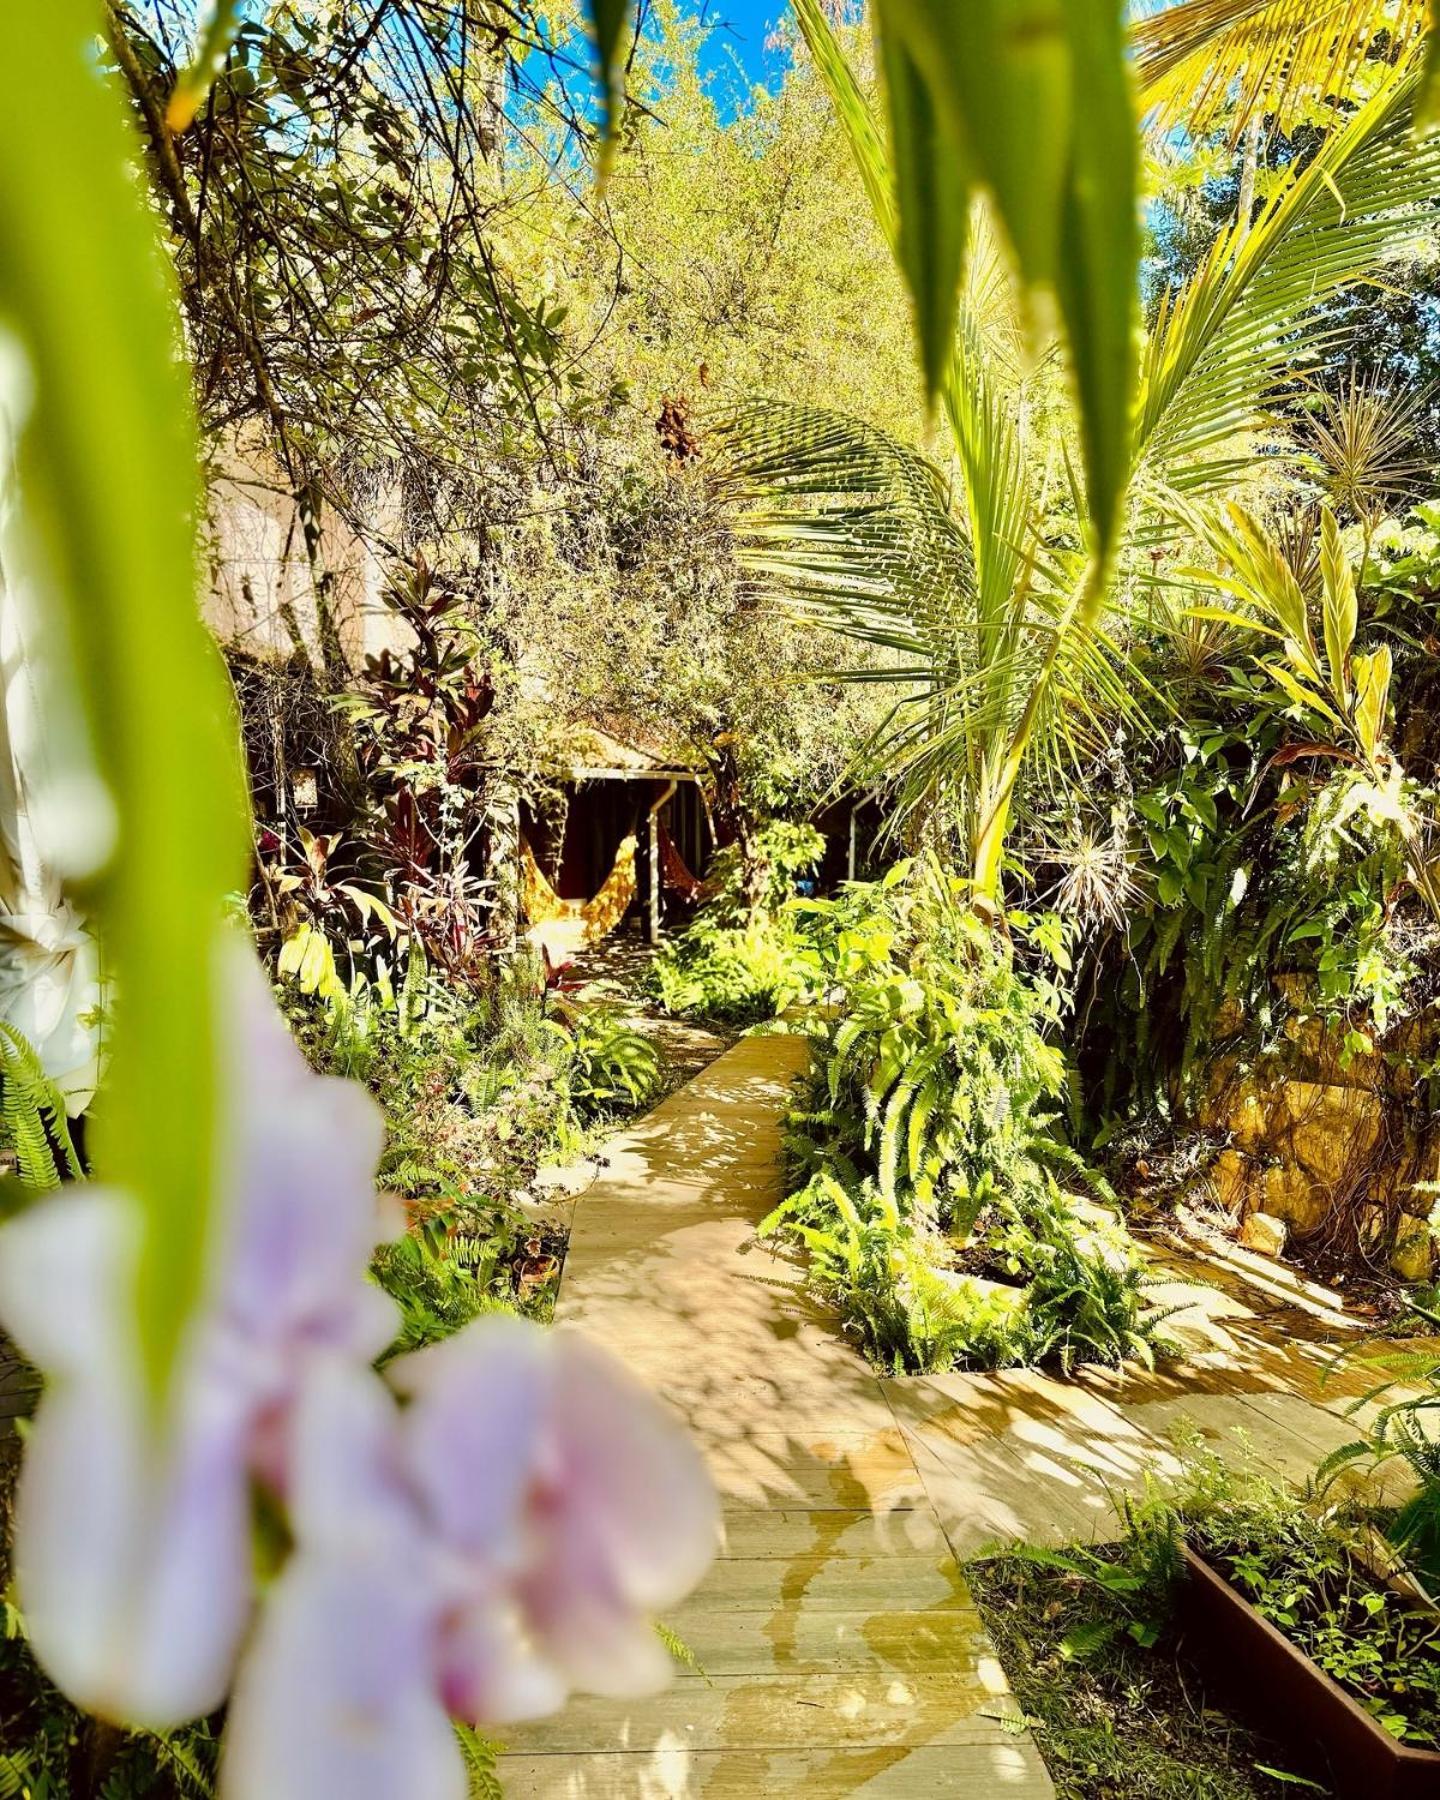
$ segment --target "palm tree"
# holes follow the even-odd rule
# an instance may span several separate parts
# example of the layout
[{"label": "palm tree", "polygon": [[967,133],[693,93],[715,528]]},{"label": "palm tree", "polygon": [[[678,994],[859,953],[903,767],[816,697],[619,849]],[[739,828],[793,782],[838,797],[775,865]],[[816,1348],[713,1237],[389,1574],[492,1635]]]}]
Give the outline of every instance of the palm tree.
[{"label": "palm tree", "polygon": [[[757,586],[876,649],[875,665],[850,678],[897,682],[901,695],[871,754],[893,778],[902,810],[941,811],[956,821],[977,907],[998,908],[1002,861],[1024,770],[1033,763],[1042,779],[1062,773],[1070,747],[1102,713],[1136,711],[1134,684],[1091,608],[1089,526],[1078,482],[1069,479],[1069,442],[1028,422],[1045,376],[1020,372],[1017,323],[998,257],[985,251],[983,234],[966,276],[954,353],[939,391],[959,481],[911,450],[837,415],[774,403],[747,408],[726,423],[730,481],[758,504],[742,533],[742,552]],[[1327,345],[1326,299],[1379,265],[1418,226],[1424,197],[1440,192],[1440,148],[1410,135],[1417,74],[1402,64],[1385,69],[1374,94],[1328,135],[1307,165],[1290,169],[1256,221],[1240,220],[1220,236],[1188,285],[1163,301],[1144,348],[1140,389],[1130,434],[1127,513],[1113,590],[1125,595],[1151,576],[1151,552],[1189,507],[1248,475],[1277,441],[1265,404],[1278,382],[1312,363]],[[896,241],[895,209],[883,136],[817,0],[794,0],[801,26],[823,73],[882,228]]]}]

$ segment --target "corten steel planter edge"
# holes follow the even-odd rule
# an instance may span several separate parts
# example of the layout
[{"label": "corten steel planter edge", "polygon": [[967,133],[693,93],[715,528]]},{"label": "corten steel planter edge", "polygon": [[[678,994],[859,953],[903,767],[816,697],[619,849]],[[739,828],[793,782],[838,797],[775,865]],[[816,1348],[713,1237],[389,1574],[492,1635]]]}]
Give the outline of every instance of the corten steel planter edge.
[{"label": "corten steel planter edge", "polygon": [[1252,1606],[1248,1599],[1186,1545],[1186,1576],[1176,1597],[1177,1620],[1196,1654],[1215,1676],[1263,1718],[1268,1733],[1307,1758],[1326,1761],[1339,1800],[1440,1800],[1440,1753],[1403,1744]]}]

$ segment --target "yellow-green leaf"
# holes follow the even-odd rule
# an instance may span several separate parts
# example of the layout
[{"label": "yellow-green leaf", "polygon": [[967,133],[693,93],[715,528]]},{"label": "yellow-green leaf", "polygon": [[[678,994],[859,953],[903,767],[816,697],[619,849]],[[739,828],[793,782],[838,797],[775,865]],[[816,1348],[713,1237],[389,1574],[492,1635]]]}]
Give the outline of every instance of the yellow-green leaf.
[{"label": "yellow-green leaf", "polygon": [[1300,678],[1295,672],[1278,662],[1269,662],[1264,665],[1268,673],[1273,677],[1289,698],[1303,709],[1318,713],[1338,730],[1344,730],[1344,722],[1325,699]]},{"label": "yellow-green leaf", "polygon": [[1355,690],[1354,713],[1356,733],[1363,754],[1373,762],[1379,747],[1387,713],[1392,669],[1391,651],[1388,646],[1382,646],[1374,652],[1352,656],[1352,670]]},{"label": "yellow-green leaf", "polygon": [[1440,125],[1440,0],[1430,0],[1425,58],[1415,109],[1415,123],[1418,131],[1428,132]]},{"label": "yellow-green leaf", "polygon": [[1358,622],[1358,602],[1353,574],[1343,548],[1338,525],[1331,509],[1327,505],[1322,511],[1321,566],[1324,590],[1323,622],[1327,657],[1334,687],[1343,705],[1349,705],[1349,658]]}]

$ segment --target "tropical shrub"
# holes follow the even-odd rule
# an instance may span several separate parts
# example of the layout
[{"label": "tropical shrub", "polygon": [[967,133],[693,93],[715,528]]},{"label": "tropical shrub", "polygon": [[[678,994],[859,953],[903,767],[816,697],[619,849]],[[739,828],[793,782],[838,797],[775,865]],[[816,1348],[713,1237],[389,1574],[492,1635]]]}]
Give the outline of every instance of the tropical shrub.
[{"label": "tropical shrub", "polygon": [[707,904],[685,932],[663,946],[649,973],[650,992],[666,1012],[739,1024],[753,1024],[772,1017],[797,1001],[819,997],[823,972],[812,943],[812,925],[829,916],[826,908],[813,909],[794,896],[798,876],[819,866],[825,840],[813,827],[776,821],[755,832],[747,845],[730,845],[718,853],[706,882]]},{"label": "tropical shrub", "polygon": [[808,1252],[814,1283],[835,1301],[863,1350],[888,1368],[914,1370],[1052,1362],[1150,1360],[1167,1346],[1158,1315],[1146,1305],[1142,1260],[1122,1227],[1060,1189],[1057,1170],[1086,1179],[1084,1168],[1056,1131],[1067,1078],[1065,1059],[1044,1034],[1058,1010],[1064,946],[1048,921],[1019,921],[1049,975],[1025,974],[1014,952],[969,910],[962,885],[929,863],[900,865],[880,883],[848,891],[820,931],[830,903],[811,904],[812,952],[826,984],[827,1006],[811,1021],[816,1061],[789,1115],[787,1145],[793,1190],[761,1228],[790,1235]]}]

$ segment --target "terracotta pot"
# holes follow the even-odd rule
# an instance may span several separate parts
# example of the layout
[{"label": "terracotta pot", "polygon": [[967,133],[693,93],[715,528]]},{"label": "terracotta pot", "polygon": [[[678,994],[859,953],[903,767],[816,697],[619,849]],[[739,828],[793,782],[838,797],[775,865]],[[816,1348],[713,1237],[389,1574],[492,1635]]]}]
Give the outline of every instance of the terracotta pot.
[{"label": "terracotta pot", "polygon": [[1177,1595],[1177,1616],[1191,1650],[1278,1742],[1291,1744],[1300,1758],[1324,1766],[1340,1800],[1440,1800],[1440,1753],[1402,1744],[1249,1603],[1246,1597],[1186,1546],[1187,1577]]}]

